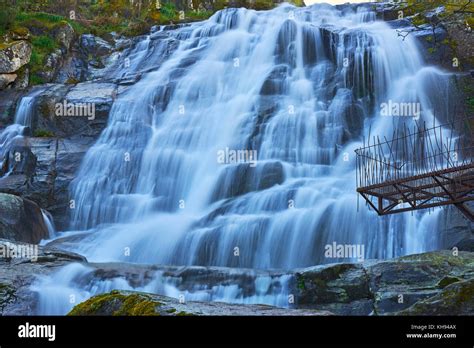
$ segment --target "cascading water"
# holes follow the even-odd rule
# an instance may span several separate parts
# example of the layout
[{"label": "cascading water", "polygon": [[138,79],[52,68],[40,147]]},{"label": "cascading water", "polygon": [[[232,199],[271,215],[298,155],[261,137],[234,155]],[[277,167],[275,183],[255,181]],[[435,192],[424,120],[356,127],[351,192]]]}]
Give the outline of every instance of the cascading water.
[{"label": "cascading water", "polygon": [[17,108],[15,115],[14,123],[3,130],[0,134],[0,178],[4,175],[9,175],[14,164],[8,163],[10,151],[16,143],[22,143],[24,139],[25,131],[28,133],[31,129],[33,116],[33,109],[36,97],[42,93],[44,89],[38,88],[22,98]]},{"label": "cascading water", "polygon": [[[432,122],[434,109],[437,117],[448,112],[438,101],[447,88],[447,76],[435,68],[425,67],[412,36],[402,41],[388,24],[375,20],[375,15],[364,7],[348,8],[343,12],[326,4],[299,9],[286,4],[271,11],[259,12],[242,9],[229,9],[218,12],[208,20],[165,32],[161,30],[144,37],[135,47],[118,58],[112,76],[143,73],[141,79],[118,97],[111,110],[108,125],[95,145],[88,152],[72,187],[74,202],[71,231],[61,235],[85,233],[80,242],[64,246],[96,262],[121,261],[136,263],[241,267],[259,269],[288,269],[343,260],[324,258],[324,247],[329,243],[365,245],[365,258],[387,258],[435,249],[438,242],[433,230],[437,229],[437,213],[420,212],[380,218],[364,207],[358,208],[355,186],[355,149],[370,132],[390,137],[395,127],[403,122],[411,125],[413,119],[381,116],[379,105],[388,100],[420,103],[422,112],[419,118]],[[43,284],[73,288],[74,276],[61,274]],[[255,155],[256,162],[226,156],[233,151]],[[47,305],[55,295],[41,299],[43,315],[59,311]],[[272,296],[252,300],[281,305],[275,298],[285,292],[281,289]],[[82,289],[87,296],[110,288],[110,284]],[[159,61],[175,43],[175,49],[165,61]],[[156,39],[162,40],[160,45],[150,45]],[[126,284],[112,285],[128,289]],[[224,163],[217,158],[224,153]],[[223,300],[233,301],[228,294]],[[76,278],[85,271],[81,268]]]}]

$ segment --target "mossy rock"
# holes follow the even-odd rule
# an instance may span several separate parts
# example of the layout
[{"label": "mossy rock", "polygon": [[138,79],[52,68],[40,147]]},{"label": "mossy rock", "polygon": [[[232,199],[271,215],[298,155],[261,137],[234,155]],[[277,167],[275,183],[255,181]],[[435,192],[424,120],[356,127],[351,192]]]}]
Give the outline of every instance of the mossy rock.
[{"label": "mossy rock", "polygon": [[440,288],[444,288],[454,283],[461,281],[461,279],[457,277],[453,277],[447,276],[443,278],[438,282],[438,287]]},{"label": "mossy rock", "polygon": [[432,264],[437,266],[441,266],[462,267],[470,265],[474,265],[474,259],[471,253],[458,252],[458,255],[456,256],[450,251],[438,251],[434,252],[429,252],[420,254],[410,255],[399,258],[399,261],[413,261],[428,262]]},{"label": "mossy rock", "polygon": [[75,316],[100,315],[127,316],[149,316],[158,315],[155,307],[163,305],[160,302],[154,301],[147,295],[142,293],[130,294],[122,293],[118,291],[113,291],[111,292],[93,297],[86,301],[75,306],[68,315]]},{"label": "mossy rock", "polygon": [[0,284],[0,312],[3,311],[4,307],[8,305],[10,303],[15,301],[16,297],[15,289],[11,286],[7,284],[1,283]]},{"label": "mossy rock", "polygon": [[438,294],[432,297],[419,301],[407,309],[396,313],[396,315],[474,315],[474,279],[470,279],[470,280],[457,282],[450,285],[445,288]]}]

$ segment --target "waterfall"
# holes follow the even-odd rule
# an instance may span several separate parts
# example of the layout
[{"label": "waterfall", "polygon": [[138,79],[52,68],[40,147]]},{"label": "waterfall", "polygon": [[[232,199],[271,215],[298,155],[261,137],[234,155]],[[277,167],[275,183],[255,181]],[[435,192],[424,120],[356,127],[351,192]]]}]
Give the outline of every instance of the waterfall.
[{"label": "waterfall", "polygon": [[13,165],[8,162],[8,157],[11,155],[10,150],[16,145],[20,145],[26,140],[25,135],[27,135],[31,132],[34,109],[35,98],[43,92],[44,88],[38,88],[21,98],[19,105],[17,106],[13,124],[9,126],[0,132],[0,177],[10,174]]},{"label": "waterfall", "polygon": [[216,13],[208,20],[171,30],[160,29],[142,37],[139,43],[119,56],[110,76],[141,76],[140,80],[121,93],[112,106],[107,127],[85,157],[71,188],[75,204],[70,231],[60,236],[84,234],[82,240],[74,246],[64,246],[96,262],[118,261],[153,264],[217,266],[260,269],[286,269],[354,259],[329,259],[324,256],[325,246],[332,243],[365,245],[365,258],[390,258],[406,254],[434,250],[437,246],[437,213],[419,212],[380,217],[359,202],[356,192],[354,149],[362,145],[362,140],[374,134],[391,137],[394,129],[401,124],[414,125],[413,117],[389,117],[381,115],[380,104],[387,101],[420,103],[420,119],[428,122],[449,112],[439,102],[447,91],[447,74],[433,67],[426,67],[412,36],[402,40],[388,24],[375,20],[375,14],[365,6],[349,7],[343,11],[328,5],[298,8],[285,4],[271,11],[228,9]]},{"label": "waterfall", "polygon": [[[27,144],[28,138],[31,132],[34,114],[34,108],[37,96],[41,95],[45,88],[38,88],[21,98],[15,114],[14,123],[0,132],[0,178],[10,175],[17,165],[15,157],[16,152],[21,153],[19,164],[20,169],[23,158],[24,145]],[[50,213],[42,209],[42,216],[49,233],[49,238],[55,238],[55,229],[53,219]]]},{"label": "waterfall", "polygon": [[54,220],[51,214],[47,211],[43,209],[41,209],[42,216],[48,231],[49,240],[55,238],[56,234],[56,229],[54,224]]}]

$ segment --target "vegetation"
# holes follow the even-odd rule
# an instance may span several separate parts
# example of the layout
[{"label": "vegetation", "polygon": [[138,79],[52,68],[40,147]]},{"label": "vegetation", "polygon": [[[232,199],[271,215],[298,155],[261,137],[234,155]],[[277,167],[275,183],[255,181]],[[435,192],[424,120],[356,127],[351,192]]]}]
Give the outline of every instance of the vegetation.
[{"label": "vegetation", "polygon": [[[414,28],[413,30],[400,30],[399,33],[402,36],[408,36],[412,31],[431,29],[434,33],[437,28],[451,24],[455,24],[460,26],[464,29],[470,31],[474,24],[474,0],[433,0],[427,1],[411,0],[407,0],[394,5],[394,9],[398,11],[404,17],[413,16],[412,21]],[[444,11],[437,13],[433,16],[435,10],[442,6],[444,7]]]},{"label": "vegetation", "polygon": [[97,315],[130,316],[151,316],[158,315],[154,308],[163,304],[152,300],[146,294],[123,294],[115,290],[109,293],[99,295],[91,298],[86,301],[75,306],[68,315],[72,316]]},{"label": "vegetation", "polygon": [[48,130],[42,129],[37,129],[34,133],[34,137],[44,137],[42,138],[54,137],[54,133]]},{"label": "vegetation", "polygon": [[[474,0],[432,0],[428,1],[410,0],[405,0],[393,5],[399,16],[405,17],[410,16],[413,27],[408,29],[405,28],[397,30],[399,36],[404,38],[414,32],[428,30],[432,33],[427,39],[431,47],[427,50],[431,54],[437,52],[440,46],[443,45],[451,49],[453,56],[462,58],[462,62],[453,67],[464,65],[466,63],[474,66],[474,58],[471,53],[472,51],[468,48],[471,44],[466,36],[471,32],[474,25]],[[439,28],[448,29],[448,34],[455,38],[443,39],[439,39],[439,35],[436,34]]]}]

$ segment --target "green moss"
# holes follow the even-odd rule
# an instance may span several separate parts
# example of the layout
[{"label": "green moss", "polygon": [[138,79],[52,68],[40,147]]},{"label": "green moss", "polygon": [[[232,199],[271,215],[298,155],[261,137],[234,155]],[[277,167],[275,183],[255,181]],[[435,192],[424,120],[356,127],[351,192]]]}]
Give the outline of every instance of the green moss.
[{"label": "green moss", "polygon": [[32,19],[35,19],[48,24],[48,25],[60,22],[66,19],[62,16],[54,14],[43,12],[21,12],[17,14],[15,19],[19,22],[23,22],[28,21]]},{"label": "green moss", "polygon": [[5,49],[12,46],[12,45],[16,44],[21,41],[12,41],[10,42],[1,42],[0,45],[0,49]]},{"label": "green moss", "polygon": [[440,288],[444,288],[451,284],[452,284],[461,280],[460,278],[454,277],[446,276],[439,281],[437,286]]},{"label": "green moss", "polygon": [[2,5],[2,8],[0,12],[0,32],[2,35],[5,33],[10,29],[11,29],[14,24],[17,11],[16,7]]},{"label": "green moss", "polygon": [[457,282],[448,286],[435,296],[419,301],[409,308],[398,313],[400,315],[454,315],[452,314],[470,313],[469,309],[472,309],[474,304],[474,280],[472,279],[468,281]]},{"label": "green moss", "polygon": [[401,261],[405,260],[410,261],[427,261],[438,267],[445,266],[453,266],[462,267],[472,265],[474,261],[471,257],[464,257],[461,252],[458,256],[454,256],[451,252],[447,251],[445,252],[431,252],[420,254],[411,255],[405,256],[400,258]]},{"label": "green moss", "polygon": [[126,296],[120,309],[113,313],[114,316],[145,316],[158,315],[155,311],[155,307],[162,304],[152,301],[148,299],[142,295],[130,295]]},{"label": "green moss", "polygon": [[31,74],[33,75],[30,75],[30,85],[37,85],[44,84],[45,82],[42,78],[35,74]]},{"label": "green moss", "polygon": [[155,301],[145,294],[132,294],[130,295],[121,293],[118,291],[112,291],[112,292],[95,296],[82,303],[81,303],[74,307],[68,315],[99,315],[101,314],[117,316],[148,316],[159,315],[154,308],[163,305],[159,302]]},{"label": "green moss", "polygon": [[76,84],[80,82],[77,78],[73,77],[68,77],[68,78],[65,82],[65,84]]},{"label": "green moss", "polygon": [[299,276],[297,282],[297,288],[301,290],[305,290],[306,288],[305,284],[305,280],[303,276]]},{"label": "green moss", "polygon": [[44,138],[50,137],[54,137],[54,133],[48,130],[42,129],[37,129],[34,133],[34,137],[46,137]]},{"label": "green moss", "polygon": [[14,27],[16,28],[12,28],[11,31],[13,33],[20,36],[27,36],[29,34],[29,30],[25,27]]}]

